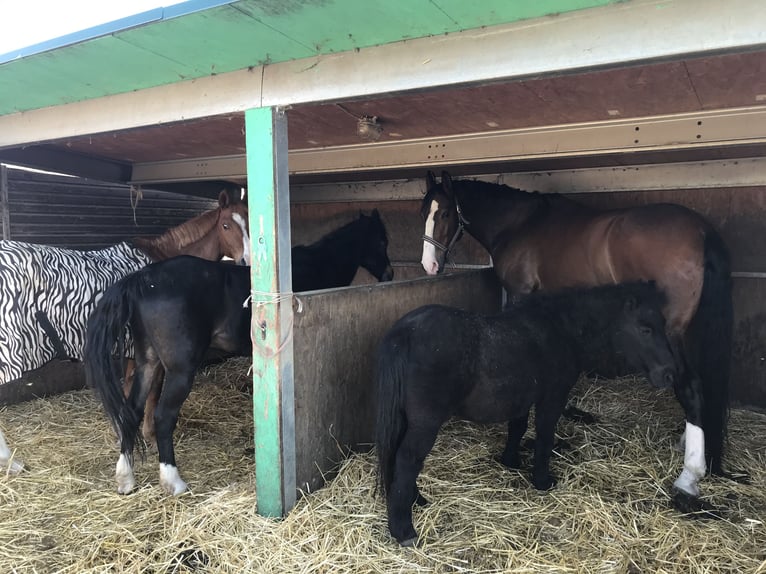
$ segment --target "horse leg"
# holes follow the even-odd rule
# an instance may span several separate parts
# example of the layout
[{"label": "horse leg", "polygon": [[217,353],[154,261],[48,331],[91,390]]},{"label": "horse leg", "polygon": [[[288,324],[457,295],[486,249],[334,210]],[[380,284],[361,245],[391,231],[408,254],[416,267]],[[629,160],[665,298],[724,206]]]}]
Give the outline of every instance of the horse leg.
[{"label": "horse leg", "polygon": [[192,387],[194,376],[194,370],[186,370],[176,369],[167,371],[163,388],[154,412],[154,418],[159,456],[159,465],[160,485],[165,492],[171,495],[177,495],[183,493],[188,485],[181,479],[176,464],[173,442],[173,436],[182,404],[188,396]]},{"label": "horse leg", "polygon": [[520,462],[519,449],[522,438],[528,427],[528,422],[529,412],[528,411],[523,416],[515,419],[510,419],[508,423],[508,432],[506,444],[504,451],[497,459],[503,465],[511,469],[519,469],[521,465]]},{"label": "horse leg", "polygon": [[153,382],[149,390],[145,405],[145,411],[142,426],[142,435],[147,446],[156,446],[156,432],[154,418],[154,414],[158,400],[162,390],[164,374],[164,369],[160,363],[153,378]]},{"label": "horse leg", "polygon": [[[163,373],[161,372],[152,377],[153,383],[150,388],[145,405],[142,426],[142,435],[147,446],[151,447],[156,445],[156,432],[155,432],[153,415],[162,386]],[[126,365],[123,383],[124,396],[129,397],[133,385],[135,374],[135,360],[128,358],[126,361]]]},{"label": "horse leg", "polygon": [[135,488],[136,483],[132,467],[135,439],[143,414],[144,405],[152,382],[152,376],[159,364],[159,360],[151,349],[141,351],[137,349],[135,365],[132,373],[130,391],[124,407],[119,432],[121,454],[116,465],[115,474],[119,494],[127,494]]},{"label": "horse leg", "polygon": [[10,474],[17,474],[23,470],[23,462],[13,457],[12,453],[5,440],[3,433],[0,430],[0,469],[5,469]]},{"label": "horse leg", "polygon": [[[569,387],[565,387],[561,393],[557,391],[553,394],[548,394],[536,402],[535,423],[536,435],[532,482],[537,490],[548,490],[554,487],[556,483],[556,479],[550,471],[550,460],[554,444],[556,426],[566,405],[568,393],[574,382]],[[563,381],[554,381],[554,385],[563,386]]]},{"label": "horse leg", "polygon": [[417,541],[417,535],[412,522],[412,507],[413,503],[426,500],[419,494],[416,483],[417,477],[422,468],[424,460],[432,448],[438,433],[439,426],[418,426],[413,424],[408,427],[397,450],[394,466],[393,480],[387,495],[388,525],[391,535],[403,546],[413,546]]}]

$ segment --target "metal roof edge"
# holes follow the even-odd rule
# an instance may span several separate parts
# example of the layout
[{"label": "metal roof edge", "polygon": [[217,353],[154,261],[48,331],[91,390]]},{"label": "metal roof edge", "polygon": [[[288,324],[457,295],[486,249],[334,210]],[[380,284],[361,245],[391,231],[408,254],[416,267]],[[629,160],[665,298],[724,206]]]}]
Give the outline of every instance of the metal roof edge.
[{"label": "metal roof edge", "polygon": [[183,16],[196,12],[233,3],[239,0],[188,0],[166,7],[158,7],[139,13],[58,37],[25,47],[0,55],[0,65],[22,58],[71,45],[84,42],[151,23]]}]

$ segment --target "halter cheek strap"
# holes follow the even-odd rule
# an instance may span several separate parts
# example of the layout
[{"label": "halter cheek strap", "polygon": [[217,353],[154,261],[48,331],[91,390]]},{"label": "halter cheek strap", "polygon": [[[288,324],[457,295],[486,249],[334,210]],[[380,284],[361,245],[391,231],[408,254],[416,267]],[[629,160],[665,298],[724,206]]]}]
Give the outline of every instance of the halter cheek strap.
[{"label": "halter cheek strap", "polygon": [[461,238],[466,226],[469,225],[469,221],[464,216],[456,197],[455,198],[455,202],[458,219],[458,227],[447,245],[445,245],[439,242],[432,237],[424,234],[422,237],[423,240],[433,245],[444,252],[445,261],[451,250],[457,241]]}]

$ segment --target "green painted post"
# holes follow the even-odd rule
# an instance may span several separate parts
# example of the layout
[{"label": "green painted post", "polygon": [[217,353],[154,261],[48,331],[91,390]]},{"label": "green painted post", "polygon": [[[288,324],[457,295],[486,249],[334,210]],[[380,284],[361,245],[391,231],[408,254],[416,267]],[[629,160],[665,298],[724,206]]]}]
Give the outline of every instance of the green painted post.
[{"label": "green painted post", "polygon": [[246,111],[245,117],[251,254],[253,367],[253,399],[257,505],[259,514],[266,516],[283,516],[295,503],[295,442],[292,343],[292,300],[291,293],[289,203],[287,156],[287,121],[284,112],[276,108],[259,108]]}]

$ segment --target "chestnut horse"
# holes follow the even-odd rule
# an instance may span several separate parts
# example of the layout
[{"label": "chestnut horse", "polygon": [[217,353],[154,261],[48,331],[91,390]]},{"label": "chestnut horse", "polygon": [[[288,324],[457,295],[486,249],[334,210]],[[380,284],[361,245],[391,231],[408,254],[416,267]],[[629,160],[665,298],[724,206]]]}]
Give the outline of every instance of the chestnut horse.
[{"label": "chestnut horse", "polygon": [[[490,253],[497,276],[512,297],[540,290],[556,290],[573,286],[601,285],[652,279],[668,296],[664,310],[668,334],[685,367],[685,376],[701,378],[701,385],[682,385],[687,389],[701,387],[700,393],[685,393],[675,386],[676,395],[687,413],[684,469],[674,484],[678,493],[697,499],[699,482],[706,470],[705,456],[713,474],[723,475],[722,460],[729,405],[729,383],[733,322],[732,295],[729,252],[719,234],[696,212],[675,204],[656,204],[624,209],[602,210],[591,208],[560,195],[532,193],[502,185],[470,180],[453,181],[445,170],[440,185],[430,171],[421,211],[426,222],[422,263],[428,275],[442,271],[447,254],[465,229]],[[700,420],[690,420],[688,413],[700,411],[691,404],[702,401]]]}]

